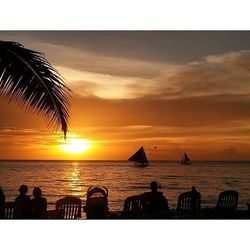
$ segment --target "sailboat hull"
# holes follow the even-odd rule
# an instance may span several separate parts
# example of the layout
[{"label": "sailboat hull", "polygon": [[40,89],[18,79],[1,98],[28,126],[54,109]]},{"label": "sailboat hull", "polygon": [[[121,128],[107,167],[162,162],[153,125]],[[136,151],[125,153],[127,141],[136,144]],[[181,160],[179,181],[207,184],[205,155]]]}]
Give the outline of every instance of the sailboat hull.
[{"label": "sailboat hull", "polygon": [[135,163],[135,166],[138,167],[143,168],[149,166],[149,164],[145,163]]},{"label": "sailboat hull", "polygon": [[191,165],[191,162],[181,162],[181,164],[186,165]]}]

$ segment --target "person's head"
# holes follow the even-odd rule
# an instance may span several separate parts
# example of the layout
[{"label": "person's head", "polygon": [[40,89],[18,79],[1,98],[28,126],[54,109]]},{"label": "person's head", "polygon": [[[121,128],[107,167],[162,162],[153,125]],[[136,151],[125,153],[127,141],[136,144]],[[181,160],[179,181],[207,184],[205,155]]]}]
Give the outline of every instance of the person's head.
[{"label": "person's head", "polygon": [[20,195],[24,195],[28,192],[28,188],[27,185],[21,185],[19,188]]},{"label": "person's head", "polygon": [[196,190],[195,186],[192,186],[192,191],[196,191]]},{"label": "person's head", "polygon": [[0,195],[4,195],[2,187],[0,185]]},{"label": "person's head", "polygon": [[156,181],[152,181],[150,185],[151,192],[152,190],[153,192],[157,191],[158,187],[158,183]]},{"label": "person's head", "polygon": [[41,197],[42,193],[42,191],[39,187],[35,187],[33,190],[33,195],[36,199],[37,198]]}]

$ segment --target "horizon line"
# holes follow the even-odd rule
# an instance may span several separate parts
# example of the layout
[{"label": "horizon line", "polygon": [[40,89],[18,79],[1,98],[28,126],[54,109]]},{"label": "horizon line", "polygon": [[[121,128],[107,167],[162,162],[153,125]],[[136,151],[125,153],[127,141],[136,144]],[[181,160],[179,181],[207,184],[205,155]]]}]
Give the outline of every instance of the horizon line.
[{"label": "horizon line", "polygon": [[[112,159],[106,160],[102,160],[84,159],[75,159],[77,160],[69,159],[60,160],[56,159],[0,159],[0,161],[124,161],[130,162],[127,160],[118,160]],[[250,162],[250,158],[249,160],[193,160],[190,162]],[[150,160],[150,162],[168,161],[171,162],[180,162],[180,160],[174,160],[165,159],[161,160]]]}]

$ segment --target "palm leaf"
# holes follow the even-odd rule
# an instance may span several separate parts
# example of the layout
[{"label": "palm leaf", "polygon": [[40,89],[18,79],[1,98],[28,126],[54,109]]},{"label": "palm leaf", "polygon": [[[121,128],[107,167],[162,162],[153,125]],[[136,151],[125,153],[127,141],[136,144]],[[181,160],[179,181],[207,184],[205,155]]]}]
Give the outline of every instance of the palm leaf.
[{"label": "palm leaf", "polygon": [[1,96],[9,101],[14,101],[36,113],[44,116],[48,118],[49,124],[58,127],[60,124],[65,137],[68,129],[68,120],[69,116],[68,107],[69,106],[68,99],[70,91],[66,86],[63,80],[58,73],[44,57],[42,53],[24,48],[21,44],[14,42],[0,41],[0,96]]}]

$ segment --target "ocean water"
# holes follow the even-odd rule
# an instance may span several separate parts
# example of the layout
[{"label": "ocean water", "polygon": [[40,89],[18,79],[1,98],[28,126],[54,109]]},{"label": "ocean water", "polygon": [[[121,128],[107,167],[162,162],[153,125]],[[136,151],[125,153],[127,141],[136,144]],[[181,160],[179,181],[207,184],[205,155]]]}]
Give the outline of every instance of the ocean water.
[{"label": "ocean water", "polygon": [[149,191],[149,185],[152,180],[158,181],[161,185],[160,191],[162,191],[168,200],[170,208],[175,208],[177,203],[178,195],[183,192],[190,190],[192,186],[196,186],[202,197],[202,207],[215,207],[219,193],[224,190],[233,189],[239,191],[239,209],[247,209],[246,203],[250,201],[250,162],[193,162],[192,165],[182,165],[178,162],[162,161],[156,161],[146,168],[139,168],[127,161],[0,161],[0,183],[6,195],[6,201],[13,201],[18,194],[18,189],[21,184],[26,184],[29,188],[28,194],[32,196],[32,191],[33,187],[38,186],[43,190],[43,195],[47,198],[49,209],[54,209],[56,200],[69,195],[79,196],[82,200],[84,205],[86,200],[86,193],[89,186],[102,185],[106,186],[109,190],[109,207],[111,211],[119,211],[123,209],[123,204],[126,197],[144,192]]}]

